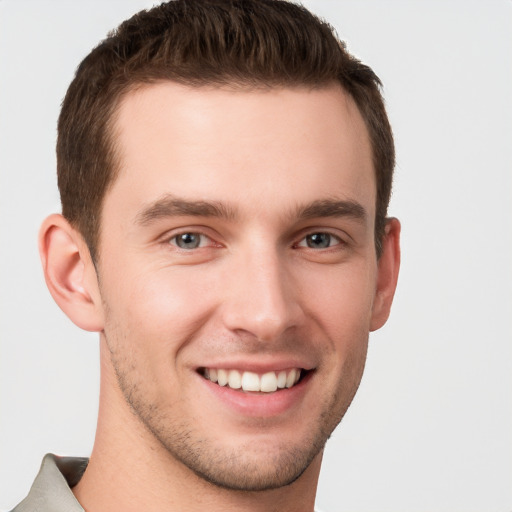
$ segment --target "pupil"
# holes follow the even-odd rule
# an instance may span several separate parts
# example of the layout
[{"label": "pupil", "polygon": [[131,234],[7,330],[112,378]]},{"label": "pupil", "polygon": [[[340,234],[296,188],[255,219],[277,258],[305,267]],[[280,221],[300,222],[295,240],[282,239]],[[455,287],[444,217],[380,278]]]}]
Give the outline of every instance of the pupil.
[{"label": "pupil", "polygon": [[179,247],[187,249],[193,248],[197,248],[200,242],[200,238],[197,234],[191,233],[185,233],[178,236],[176,242]]},{"label": "pupil", "polygon": [[326,248],[330,246],[330,235],[326,233],[317,233],[308,235],[307,239],[307,243],[308,247],[313,248]]}]

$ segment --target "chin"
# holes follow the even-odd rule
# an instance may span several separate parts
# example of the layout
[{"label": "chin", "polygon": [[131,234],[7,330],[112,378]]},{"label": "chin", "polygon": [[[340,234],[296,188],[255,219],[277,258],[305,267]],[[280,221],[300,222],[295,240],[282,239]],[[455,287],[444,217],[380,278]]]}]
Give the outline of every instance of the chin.
[{"label": "chin", "polygon": [[217,487],[233,491],[250,492],[258,492],[276,489],[291,485],[304,474],[316,458],[320,457],[326,442],[341,419],[341,414],[335,415],[330,413],[313,424],[304,425],[293,432],[284,432],[267,424],[266,432],[255,435],[230,435],[218,436],[190,426],[170,421],[166,416],[158,418],[154,416],[138,415],[167,456],[184,469],[191,472],[204,481]]},{"label": "chin", "polygon": [[254,443],[250,446],[241,446],[235,449],[209,446],[208,442],[199,442],[196,447],[181,445],[178,450],[174,439],[171,446],[165,447],[171,456],[185,466],[203,480],[217,487],[233,491],[250,492],[261,492],[280,488],[290,485],[300,478],[314,460],[322,451],[327,439],[323,436],[318,439],[300,443],[296,446],[276,446],[271,449],[262,447],[258,443]]}]

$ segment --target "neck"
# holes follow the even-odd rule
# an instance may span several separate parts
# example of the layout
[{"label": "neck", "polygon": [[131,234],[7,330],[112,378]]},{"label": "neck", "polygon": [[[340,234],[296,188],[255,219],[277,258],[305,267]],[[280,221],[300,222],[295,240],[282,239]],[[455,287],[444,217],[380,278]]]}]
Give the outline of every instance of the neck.
[{"label": "neck", "polygon": [[249,512],[277,511],[282,512],[313,512],[321,459],[321,452],[313,461],[303,474],[294,482],[281,488],[254,492],[228,490],[205,481],[173,457],[146,428],[130,409],[120,391],[113,371],[102,347],[101,365],[102,371],[99,418],[95,442],[88,467],[78,485],[72,491],[85,510],[92,512],[103,510],[123,510],[127,512],[145,510],[149,512],[166,510],[171,512],[185,510],[192,512],[208,510],[212,512],[220,511],[241,510]]}]

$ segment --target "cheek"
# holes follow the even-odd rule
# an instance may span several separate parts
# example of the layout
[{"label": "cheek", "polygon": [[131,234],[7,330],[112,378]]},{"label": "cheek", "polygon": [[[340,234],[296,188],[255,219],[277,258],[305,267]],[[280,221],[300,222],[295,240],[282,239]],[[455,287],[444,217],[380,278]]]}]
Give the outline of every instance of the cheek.
[{"label": "cheek", "polygon": [[201,326],[213,307],[212,300],[208,291],[209,287],[200,272],[192,272],[184,267],[150,268],[139,265],[115,270],[115,274],[109,274],[109,282],[103,286],[103,296],[108,305],[109,315],[126,334],[129,342],[147,345],[157,345],[158,352],[179,349],[180,344],[185,343]]},{"label": "cheek", "polygon": [[309,310],[307,314],[312,318],[320,339],[324,340],[320,348],[324,354],[322,365],[327,386],[334,390],[333,408],[343,414],[350,403],[357,389],[362,376],[365,364],[368,344],[368,336],[375,285],[375,272],[371,264],[363,262],[359,265],[341,266],[332,269],[329,276],[323,270],[307,281],[314,284],[304,288],[309,298]]},{"label": "cheek", "polygon": [[[375,291],[375,285],[376,269],[362,260],[359,265],[350,265],[334,267],[327,272],[322,268],[302,280],[303,294],[309,315],[315,318],[322,328],[334,338],[343,336],[346,342],[350,342],[351,338],[358,339],[362,333],[368,332]],[[348,336],[351,331],[353,336]]]}]

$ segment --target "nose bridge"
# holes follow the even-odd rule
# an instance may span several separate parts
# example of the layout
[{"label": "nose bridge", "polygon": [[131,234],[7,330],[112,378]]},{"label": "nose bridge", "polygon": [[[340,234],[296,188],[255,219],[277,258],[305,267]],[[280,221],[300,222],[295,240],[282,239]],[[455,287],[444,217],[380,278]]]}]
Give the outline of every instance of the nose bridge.
[{"label": "nose bridge", "polygon": [[266,341],[275,339],[297,323],[299,319],[300,309],[293,283],[288,271],[284,255],[280,253],[277,247],[258,247],[239,255],[234,271],[230,276],[226,299],[224,306],[224,319],[226,326],[233,331],[244,331],[261,340]]}]

